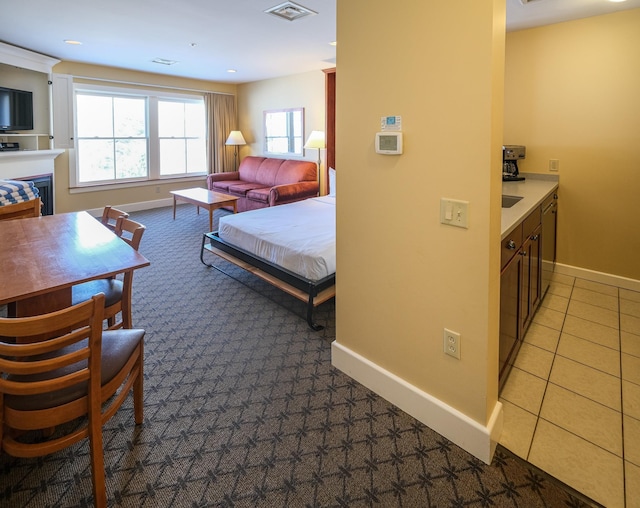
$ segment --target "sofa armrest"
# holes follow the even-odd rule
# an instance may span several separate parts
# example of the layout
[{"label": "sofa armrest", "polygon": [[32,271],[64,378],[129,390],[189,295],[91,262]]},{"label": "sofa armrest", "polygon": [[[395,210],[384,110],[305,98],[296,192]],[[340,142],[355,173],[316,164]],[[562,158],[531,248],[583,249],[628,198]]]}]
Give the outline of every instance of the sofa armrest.
[{"label": "sofa armrest", "polygon": [[235,171],[233,172],[226,172],[214,173],[207,176],[207,185],[208,189],[212,189],[212,182],[218,181],[229,180],[239,180],[239,172]]},{"label": "sofa armrest", "polygon": [[304,181],[295,183],[278,185],[271,188],[269,198],[269,206],[273,206],[286,203],[292,202],[317,196],[319,191],[319,184],[314,181]]}]

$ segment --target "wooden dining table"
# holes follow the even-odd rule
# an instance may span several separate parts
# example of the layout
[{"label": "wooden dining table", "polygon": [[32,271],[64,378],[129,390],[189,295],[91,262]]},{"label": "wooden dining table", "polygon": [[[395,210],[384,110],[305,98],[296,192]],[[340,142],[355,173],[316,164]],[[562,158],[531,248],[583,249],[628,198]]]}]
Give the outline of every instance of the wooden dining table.
[{"label": "wooden dining table", "polygon": [[147,266],[151,263],[142,255],[117,236],[87,212],[71,212],[39,217],[4,221],[0,221],[0,305],[11,303],[17,317],[37,315],[71,306],[71,286],[91,280],[105,278]]}]

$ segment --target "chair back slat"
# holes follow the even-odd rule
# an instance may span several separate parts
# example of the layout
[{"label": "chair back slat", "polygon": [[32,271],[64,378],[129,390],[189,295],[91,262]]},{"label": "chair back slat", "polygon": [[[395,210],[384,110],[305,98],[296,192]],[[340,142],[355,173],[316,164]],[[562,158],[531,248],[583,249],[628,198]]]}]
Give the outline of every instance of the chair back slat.
[{"label": "chair back slat", "polygon": [[[0,318],[0,336],[9,336],[17,338],[15,344],[0,343],[0,393],[16,395],[33,395],[49,393],[90,380],[97,388],[99,394],[100,381],[100,363],[104,294],[98,294],[86,302],[47,315],[22,318]],[[34,333],[42,333],[46,331],[61,332],[61,336],[38,342],[20,343],[21,339]],[[59,331],[65,327],[80,325],[80,328],[70,331]],[[54,325],[49,329],[43,328],[42,323]]]},{"label": "chair back slat", "polygon": [[8,220],[25,218],[38,217],[41,215],[41,200],[39,197],[32,200],[6,205],[0,206],[0,220]]},{"label": "chair back slat", "polygon": [[107,204],[104,209],[101,219],[101,223],[113,231],[116,225],[117,219],[122,216],[125,217],[129,217],[129,214],[123,211],[113,207]]},{"label": "chair back slat", "polygon": [[146,227],[142,224],[126,217],[119,217],[116,222],[115,230],[115,234],[119,236],[133,248],[138,251],[140,242]]}]

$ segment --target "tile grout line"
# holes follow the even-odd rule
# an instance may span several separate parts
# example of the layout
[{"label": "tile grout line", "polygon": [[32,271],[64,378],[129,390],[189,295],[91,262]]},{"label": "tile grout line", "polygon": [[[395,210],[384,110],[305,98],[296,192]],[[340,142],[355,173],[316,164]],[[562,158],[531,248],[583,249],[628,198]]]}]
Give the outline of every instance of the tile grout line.
[{"label": "tile grout line", "polygon": [[[569,295],[567,305],[559,332],[558,339],[553,355],[553,359],[550,366],[540,404],[536,417],[536,421],[527,453],[527,461],[529,459],[538,427],[541,418],[540,416],[549,384],[551,375],[556,358],[567,314],[568,308],[575,285],[575,277],[571,286],[571,291]],[[549,287],[543,298],[544,299],[549,292],[550,287]]]}]

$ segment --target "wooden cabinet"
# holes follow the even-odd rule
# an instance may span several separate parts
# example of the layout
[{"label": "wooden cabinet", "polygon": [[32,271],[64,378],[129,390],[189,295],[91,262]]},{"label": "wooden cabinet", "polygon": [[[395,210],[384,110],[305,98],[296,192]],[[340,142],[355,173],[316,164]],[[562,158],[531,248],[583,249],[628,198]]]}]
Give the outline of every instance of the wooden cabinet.
[{"label": "wooden cabinet", "polygon": [[499,374],[499,385],[501,389],[516,358],[526,331],[539,305],[541,297],[541,239],[541,207],[537,207],[502,241],[501,256],[501,292],[500,315]]}]

